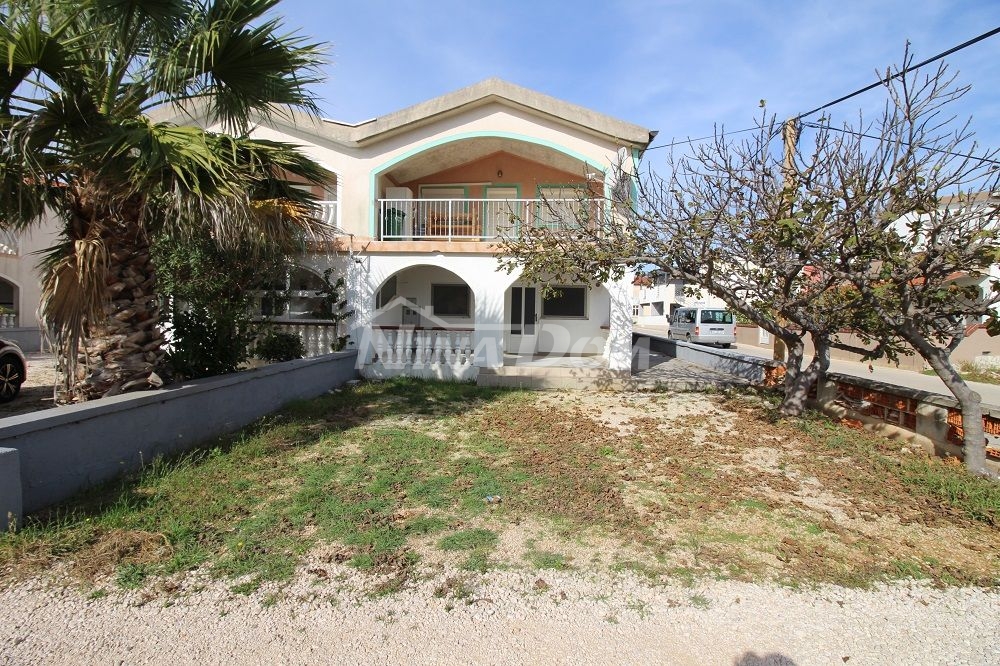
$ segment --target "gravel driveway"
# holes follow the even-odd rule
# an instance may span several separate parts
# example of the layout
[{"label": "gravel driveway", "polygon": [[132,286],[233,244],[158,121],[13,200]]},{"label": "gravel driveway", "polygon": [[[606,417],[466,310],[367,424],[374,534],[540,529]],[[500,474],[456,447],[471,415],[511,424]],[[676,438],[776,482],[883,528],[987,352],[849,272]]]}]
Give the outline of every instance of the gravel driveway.
[{"label": "gravel driveway", "polygon": [[53,393],[54,386],[57,380],[55,356],[49,353],[32,352],[24,354],[28,363],[27,378],[22,387],[19,396],[14,400],[8,403],[0,403],[0,418],[29,413],[54,407]]},{"label": "gravel driveway", "polygon": [[456,571],[427,572],[414,586],[378,599],[366,594],[364,576],[349,568],[314,560],[303,567],[293,584],[261,589],[249,596],[231,593],[226,584],[191,575],[156,591],[113,592],[103,597],[33,579],[0,592],[0,664],[146,664],[485,663],[489,664],[540,663],[799,664],[1000,664],[1000,595],[973,588],[936,589],[918,584],[899,584],[866,591],[827,586],[801,591],[776,586],[724,581],[655,585],[634,575],[520,570],[472,574]]}]

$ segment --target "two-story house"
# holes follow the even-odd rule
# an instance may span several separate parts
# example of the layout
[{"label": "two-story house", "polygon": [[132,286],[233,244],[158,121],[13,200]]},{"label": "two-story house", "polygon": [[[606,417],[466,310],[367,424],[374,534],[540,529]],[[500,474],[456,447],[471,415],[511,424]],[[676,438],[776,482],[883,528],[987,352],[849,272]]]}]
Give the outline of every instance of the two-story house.
[{"label": "two-story house", "polygon": [[309,299],[324,269],[331,266],[346,279],[350,306],[356,313],[347,326],[366,376],[412,375],[473,380],[483,368],[500,368],[543,355],[550,357],[589,357],[596,366],[627,373],[631,364],[631,299],[629,278],[592,287],[564,283],[552,294],[500,268],[496,242],[502,234],[517,234],[522,225],[542,225],[553,228],[614,223],[608,202],[615,187],[631,187],[632,182],[615,182],[616,174],[631,172],[655,132],[503,81],[492,79],[372,120],[351,124],[300,115],[270,119],[254,129],[257,137],[294,143],[336,175],[319,194],[329,223],[337,228],[337,240],[298,258],[289,275],[292,298],[279,318],[303,334],[311,348],[324,353],[334,333],[310,317]]}]

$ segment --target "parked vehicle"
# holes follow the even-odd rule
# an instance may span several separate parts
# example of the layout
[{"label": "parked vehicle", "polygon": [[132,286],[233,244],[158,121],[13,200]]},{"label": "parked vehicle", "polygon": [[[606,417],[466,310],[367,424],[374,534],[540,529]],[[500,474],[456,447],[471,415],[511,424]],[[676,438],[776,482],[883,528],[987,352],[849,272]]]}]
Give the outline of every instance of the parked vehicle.
[{"label": "parked vehicle", "polygon": [[735,329],[735,321],[733,313],[724,309],[694,307],[696,308],[679,308],[671,315],[669,322],[668,339],[680,339],[690,342],[716,344],[728,349],[736,340]]},{"label": "parked vehicle", "polygon": [[0,338],[0,403],[10,402],[18,396],[22,384],[26,378],[27,363],[23,353],[17,344],[9,340]]}]

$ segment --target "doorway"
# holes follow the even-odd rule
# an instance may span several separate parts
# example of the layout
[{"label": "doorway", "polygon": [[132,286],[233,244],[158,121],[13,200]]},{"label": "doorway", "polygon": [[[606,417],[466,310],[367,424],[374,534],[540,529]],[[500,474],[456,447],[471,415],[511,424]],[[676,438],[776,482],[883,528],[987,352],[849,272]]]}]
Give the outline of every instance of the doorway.
[{"label": "doorway", "polygon": [[521,355],[533,355],[536,349],[537,333],[537,287],[530,286],[514,285],[511,289],[507,325],[508,339],[506,347],[509,353]]}]

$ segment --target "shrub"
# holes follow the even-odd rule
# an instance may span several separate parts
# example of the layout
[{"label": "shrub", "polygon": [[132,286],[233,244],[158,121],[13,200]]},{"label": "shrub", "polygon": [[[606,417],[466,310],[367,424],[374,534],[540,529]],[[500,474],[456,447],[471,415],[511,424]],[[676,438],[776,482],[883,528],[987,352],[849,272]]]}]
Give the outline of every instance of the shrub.
[{"label": "shrub", "polygon": [[166,359],[171,371],[177,376],[190,379],[213,376],[236,372],[249,356],[248,347],[254,336],[253,326],[247,317],[228,316],[224,313],[215,313],[203,307],[193,306],[188,309],[175,312],[171,328],[172,340]]},{"label": "shrub", "polygon": [[280,331],[270,330],[265,333],[257,342],[254,349],[254,353],[258,358],[272,362],[282,362],[302,358],[305,354],[305,348],[299,335]]}]

